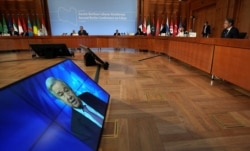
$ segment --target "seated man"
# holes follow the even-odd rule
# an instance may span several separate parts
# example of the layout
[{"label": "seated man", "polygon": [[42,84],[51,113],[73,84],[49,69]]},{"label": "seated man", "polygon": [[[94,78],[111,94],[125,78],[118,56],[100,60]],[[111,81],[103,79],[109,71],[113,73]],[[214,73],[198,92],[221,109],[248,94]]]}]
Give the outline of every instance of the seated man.
[{"label": "seated man", "polygon": [[87,37],[88,33],[87,34],[86,30],[84,30],[83,26],[80,26],[80,30],[78,32],[79,37],[81,35],[86,35]]},{"label": "seated man", "polygon": [[15,32],[13,27],[10,27],[10,31],[8,32],[10,35],[11,36],[19,36],[19,34],[16,30]]},{"label": "seated man", "polygon": [[71,36],[76,34],[75,30],[73,30],[70,35],[71,35]]},{"label": "seated man", "polygon": [[120,34],[117,28],[116,31],[114,34],[114,36],[120,36]]},{"label": "seated man", "polygon": [[235,27],[234,26],[234,20],[230,18],[226,18],[228,19],[225,19],[224,24],[224,30],[222,31],[221,38],[239,38],[239,30]]},{"label": "seated man", "polygon": [[21,33],[21,36],[29,36],[29,32],[26,30],[25,29],[23,33]]},{"label": "seated man", "polygon": [[142,32],[140,28],[138,28],[136,34],[135,33],[136,36],[140,35],[144,35],[145,37],[146,34]]}]

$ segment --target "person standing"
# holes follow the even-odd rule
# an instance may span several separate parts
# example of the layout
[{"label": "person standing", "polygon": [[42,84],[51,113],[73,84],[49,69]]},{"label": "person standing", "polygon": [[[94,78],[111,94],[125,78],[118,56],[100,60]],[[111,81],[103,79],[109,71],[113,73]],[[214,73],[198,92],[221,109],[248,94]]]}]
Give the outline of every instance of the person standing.
[{"label": "person standing", "polygon": [[204,24],[202,32],[202,36],[205,37],[209,37],[210,33],[211,35],[211,29],[209,24],[208,26],[208,22],[207,20]]},{"label": "person standing", "polygon": [[239,30],[235,27],[234,26],[234,20],[231,18],[227,18],[226,20],[225,18],[224,25],[224,29],[221,34],[221,38],[239,38]]}]

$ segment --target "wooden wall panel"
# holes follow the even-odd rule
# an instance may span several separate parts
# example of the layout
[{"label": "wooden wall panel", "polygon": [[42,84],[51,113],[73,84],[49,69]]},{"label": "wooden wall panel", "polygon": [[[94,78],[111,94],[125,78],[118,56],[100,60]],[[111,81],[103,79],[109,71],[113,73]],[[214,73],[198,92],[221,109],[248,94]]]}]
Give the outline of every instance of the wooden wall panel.
[{"label": "wooden wall panel", "polygon": [[249,68],[250,62],[250,53],[249,49],[236,48],[221,46],[216,46],[215,49],[212,73],[213,74],[221,78],[240,86],[246,89],[250,90],[250,72]]},{"label": "wooden wall panel", "polygon": [[156,19],[156,18],[160,18],[165,20],[168,17],[170,20],[170,17],[176,18],[177,17],[179,18],[180,16],[183,20],[188,17],[187,14],[187,0],[180,1],[176,0],[138,0],[140,4],[141,8],[141,10],[139,14],[137,15],[140,17],[150,17]]},{"label": "wooden wall panel", "polygon": [[247,38],[250,38],[249,33],[250,35],[250,18],[249,20],[250,16],[250,0],[241,0],[240,5],[238,16],[237,20],[236,25],[242,33],[243,32],[247,32],[248,34]]},{"label": "wooden wall panel", "polygon": [[83,44],[91,48],[100,48],[103,46],[111,48],[115,47],[120,48],[130,48],[146,50],[150,50],[158,52],[162,52],[172,57],[184,62],[197,68],[201,70],[218,76],[223,79],[233,83],[246,89],[250,91],[250,72],[249,68],[250,60],[250,44],[248,39],[233,39],[211,38],[195,38],[167,37],[145,36],[121,36],[119,37],[109,36],[50,36],[43,37],[0,37],[0,50],[8,50],[29,49],[29,44],[58,43],[65,43],[69,47],[75,48],[79,48],[79,44]]},{"label": "wooden wall panel", "polygon": [[184,42],[178,41],[170,41],[169,46],[168,55],[189,64],[202,70],[208,73],[211,73],[212,64],[214,47],[213,45],[209,45],[197,43]]},{"label": "wooden wall panel", "polygon": [[44,10],[42,6],[42,0],[0,0],[0,13],[3,14],[15,15],[19,14],[28,15],[32,15],[36,14],[40,15],[44,14]]},{"label": "wooden wall panel", "polygon": [[216,5],[214,4],[209,6],[208,5],[205,9],[201,9],[194,11],[193,10],[193,14],[195,17],[195,22],[194,31],[197,32],[197,37],[202,37],[202,32],[203,26],[205,22],[205,21],[209,21],[208,22],[211,27],[211,33],[210,37],[214,37],[215,33],[220,29],[216,28],[216,24],[215,19],[213,16],[215,16],[216,12]]},{"label": "wooden wall panel", "polygon": [[[223,23],[226,17],[227,18],[234,18],[236,27],[239,28],[240,32],[245,32],[249,33],[250,31],[250,23],[249,19],[250,9],[250,1],[248,0],[190,0],[188,5],[189,7],[189,13],[190,17],[191,15],[195,16],[196,20],[195,21],[195,27],[194,29],[198,34],[200,36],[201,29],[205,20],[208,20],[212,28],[212,37],[220,37],[221,33],[223,29]],[[191,25],[189,22],[189,27],[191,27]]]}]

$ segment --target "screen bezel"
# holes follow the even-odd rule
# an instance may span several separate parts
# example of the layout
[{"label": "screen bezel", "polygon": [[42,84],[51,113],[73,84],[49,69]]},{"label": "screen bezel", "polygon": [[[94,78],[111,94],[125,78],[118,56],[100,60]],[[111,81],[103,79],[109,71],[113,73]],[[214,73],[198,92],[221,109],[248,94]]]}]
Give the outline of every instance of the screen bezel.
[{"label": "screen bezel", "polygon": [[[40,57],[50,58],[45,55],[47,54],[45,53],[54,53],[54,56],[52,57],[51,58],[66,56],[72,56],[72,55],[68,49],[67,45],[62,43],[53,43],[49,44],[49,43],[47,44],[30,44],[31,49]],[[59,52],[59,49],[61,49],[61,52]],[[42,48],[44,49],[41,49]],[[47,49],[49,50],[46,50]]]}]

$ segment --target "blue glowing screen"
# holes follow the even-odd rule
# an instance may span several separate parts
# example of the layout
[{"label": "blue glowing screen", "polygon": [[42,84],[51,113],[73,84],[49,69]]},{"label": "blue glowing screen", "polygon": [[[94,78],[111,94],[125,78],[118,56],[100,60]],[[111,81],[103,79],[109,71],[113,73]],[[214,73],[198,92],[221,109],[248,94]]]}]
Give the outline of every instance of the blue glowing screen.
[{"label": "blue glowing screen", "polygon": [[[62,150],[83,151],[92,151],[98,149],[99,141],[101,136],[102,128],[109,100],[109,94],[103,89],[70,60],[64,60],[62,62],[24,79],[14,83],[4,88],[0,89],[0,151],[25,151],[29,150],[42,151]],[[69,89],[64,91],[66,101],[76,101],[70,97],[67,98],[67,94],[69,90],[74,93],[77,98],[79,98],[80,102],[85,102],[85,104],[76,109],[81,110],[86,106],[91,107],[94,113],[103,116],[103,119],[96,117],[91,120],[91,115],[85,116],[85,112],[79,113],[74,107],[69,105],[61,100],[59,93],[60,92],[50,93],[56,91],[54,87],[56,85],[54,81],[53,89],[49,89],[45,81],[50,77],[62,81]],[[101,121],[101,126],[99,126],[92,120]]]}]

